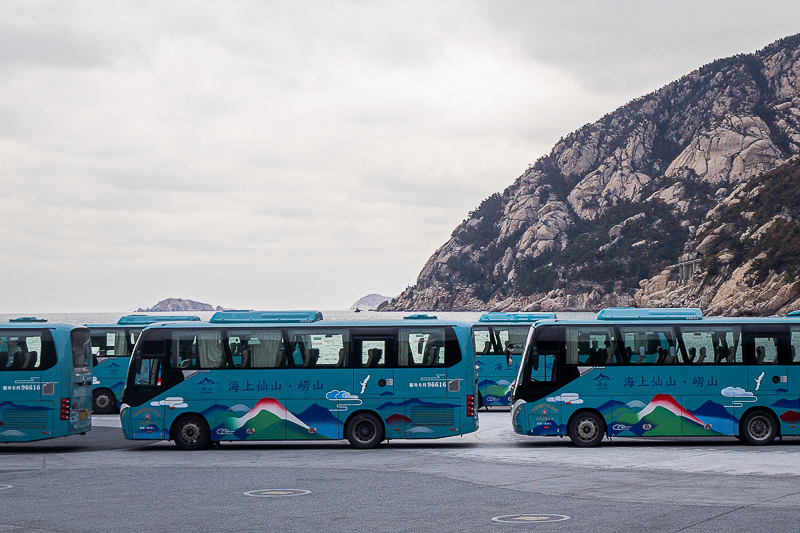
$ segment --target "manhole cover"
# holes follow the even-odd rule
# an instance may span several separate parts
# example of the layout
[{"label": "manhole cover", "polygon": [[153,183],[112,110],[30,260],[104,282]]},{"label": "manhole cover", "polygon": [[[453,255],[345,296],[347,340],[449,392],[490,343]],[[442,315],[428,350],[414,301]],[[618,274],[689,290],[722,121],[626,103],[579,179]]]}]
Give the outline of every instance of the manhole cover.
[{"label": "manhole cover", "polygon": [[301,489],[262,489],[258,490],[254,490],[243,493],[244,495],[256,497],[283,497],[304,495],[309,493],[312,491]]},{"label": "manhole cover", "polygon": [[558,514],[551,514],[537,513],[535,514],[524,514],[506,515],[494,517],[490,520],[497,522],[508,523],[539,523],[563,521],[571,518],[569,516]]}]

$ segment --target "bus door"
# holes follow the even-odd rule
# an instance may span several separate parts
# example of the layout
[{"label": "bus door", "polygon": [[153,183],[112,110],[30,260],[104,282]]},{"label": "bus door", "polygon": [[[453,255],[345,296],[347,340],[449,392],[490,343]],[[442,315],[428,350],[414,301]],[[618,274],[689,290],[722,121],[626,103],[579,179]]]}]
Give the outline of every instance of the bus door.
[{"label": "bus door", "polygon": [[141,342],[137,343],[137,348],[131,362],[123,398],[123,402],[130,406],[130,426],[126,432],[126,437],[131,438],[156,439],[169,439],[169,428],[165,426],[164,415],[166,402],[162,401],[151,401],[167,390],[166,380],[162,379],[166,356],[166,348],[165,329],[156,329],[148,332]]},{"label": "bus door", "polygon": [[[748,383],[747,390],[759,399],[754,403],[771,407],[778,402],[788,400],[789,388],[789,382],[786,362],[790,359],[787,335],[783,326],[775,325],[759,325],[747,327],[744,334],[745,358],[751,362],[748,366]],[[797,428],[789,428],[784,434],[797,434]],[[777,408],[775,413],[781,417],[783,409]]]},{"label": "bus door", "polygon": [[[563,328],[556,326],[544,326],[535,330],[525,358],[527,362],[524,374],[528,381],[524,384],[525,398],[529,402],[535,402],[533,406],[528,412],[528,430],[530,434],[565,434],[561,429],[562,422],[567,423],[563,412],[567,404],[561,398],[552,396],[560,388],[560,376],[563,365],[558,362],[563,358]],[[571,394],[572,389],[563,389]]]},{"label": "bus door", "polygon": [[[393,328],[378,329],[374,328],[354,328],[352,334],[352,355],[354,359],[353,388],[350,392],[361,399],[378,399],[388,401],[396,400],[394,392],[394,380],[395,350],[396,336]],[[368,404],[374,408],[379,407],[383,402],[372,402]]]},{"label": "bus door", "polygon": [[92,354],[89,330],[85,328],[76,328],[71,331],[72,371],[73,380],[71,395],[70,415],[71,433],[82,433],[91,429],[92,389]]}]

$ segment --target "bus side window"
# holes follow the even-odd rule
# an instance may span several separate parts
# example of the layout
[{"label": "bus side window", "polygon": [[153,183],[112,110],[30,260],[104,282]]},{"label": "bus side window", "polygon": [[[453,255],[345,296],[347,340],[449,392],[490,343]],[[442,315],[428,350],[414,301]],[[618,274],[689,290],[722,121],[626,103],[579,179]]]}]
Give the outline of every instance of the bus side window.
[{"label": "bus side window", "polygon": [[537,355],[532,358],[531,375],[531,379],[540,382],[551,382],[556,380],[556,362],[563,350],[563,343],[560,339],[560,327],[549,326],[551,327],[545,327],[536,333],[535,339]]},{"label": "bus side window", "polygon": [[790,329],[791,333],[790,344],[790,359],[789,364],[800,364],[800,328],[792,326]]},{"label": "bus side window", "polygon": [[677,351],[677,346],[672,327],[659,327],[647,326],[645,327],[621,327],[620,331],[625,352],[629,363],[637,365],[646,364],[674,364],[680,362]]},{"label": "bus side window", "polygon": [[683,344],[686,350],[687,362],[691,364],[715,364],[742,363],[742,351],[741,328],[734,326],[713,327],[683,326],[680,329]]}]

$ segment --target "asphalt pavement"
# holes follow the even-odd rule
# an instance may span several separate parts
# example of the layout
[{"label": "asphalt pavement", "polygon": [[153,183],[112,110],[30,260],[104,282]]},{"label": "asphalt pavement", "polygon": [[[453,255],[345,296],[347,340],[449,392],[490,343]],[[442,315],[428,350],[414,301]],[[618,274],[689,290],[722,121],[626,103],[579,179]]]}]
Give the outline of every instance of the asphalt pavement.
[{"label": "asphalt pavement", "polygon": [[195,531],[434,532],[509,531],[587,531],[710,532],[740,530],[795,531],[800,504],[800,439],[786,439],[769,447],[750,447],[734,439],[616,439],[593,449],[574,448],[567,439],[525,437],[512,433],[508,411],[480,412],[480,431],[470,435],[429,441],[396,440],[372,450],[352,450],[345,441],[297,443],[228,443],[200,452],[181,452],[170,442],[125,441],[115,416],[95,416],[93,430],[86,435],[25,444],[0,444],[0,531],[84,532],[184,530]]}]

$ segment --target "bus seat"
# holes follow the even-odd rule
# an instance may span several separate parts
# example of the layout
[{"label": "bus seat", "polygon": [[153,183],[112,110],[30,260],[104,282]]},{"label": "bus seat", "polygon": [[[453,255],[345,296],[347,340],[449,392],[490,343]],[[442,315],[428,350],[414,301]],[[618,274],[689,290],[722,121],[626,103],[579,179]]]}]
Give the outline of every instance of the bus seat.
[{"label": "bus seat", "polygon": [[286,350],[282,348],[278,350],[276,355],[275,368],[282,368],[288,366],[288,358]]},{"label": "bus seat", "polygon": [[695,347],[691,347],[690,349],[689,347],[689,361],[693,363],[696,357],[697,351]]},{"label": "bus seat", "polygon": [[335,366],[338,368],[343,368],[345,365],[345,352],[344,348],[340,348],[338,358],[338,360]]},{"label": "bus seat", "polygon": [[303,364],[303,367],[306,368],[314,367],[316,364],[319,357],[319,349],[315,348],[309,348],[306,352],[306,357]]},{"label": "bus seat", "polygon": [[609,344],[606,348],[607,356],[606,354],[605,364],[608,365],[612,364],[614,355],[614,351],[610,345]]},{"label": "bus seat", "polygon": [[250,349],[248,348],[243,348],[241,354],[241,358],[242,356],[240,367],[243,368],[249,368],[250,366]]},{"label": "bus seat", "polygon": [[758,364],[762,364],[765,357],[765,348],[762,346],[758,346],[756,349],[756,363]]},{"label": "bus seat", "polygon": [[482,354],[490,354],[492,353],[492,349],[491,342],[487,340],[486,342],[485,340],[484,348]]},{"label": "bus seat", "polygon": [[378,366],[382,356],[382,350],[377,348],[373,348],[368,350],[368,357],[366,367],[370,367],[370,368]]},{"label": "bus seat", "polygon": [[703,363],[706,357],[707,351],[706,347],[704,346],[700,348],[699,353],[698,359],[697,359],[696,363]]},{"label": "bus seat", "polygon": [[38,352],[34,351],[26,352],[26,359],[24,369],[27,370],[33,370],[36,368],[36,364],[38,360]]},{"label": "bus seat", "polygon": [[17,370],[21,369],[24,365],[24,355],[22,351],[18,350],[11,355],[10,356],[10,360],[9,369],[13,370]]},{"label": "bus seat", "polygon": [[665,362],[665,353],[662,347],[658,346],[656,351],[657,355],[656,360],[656,364],[664,364]]}]

